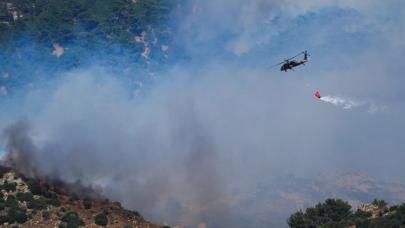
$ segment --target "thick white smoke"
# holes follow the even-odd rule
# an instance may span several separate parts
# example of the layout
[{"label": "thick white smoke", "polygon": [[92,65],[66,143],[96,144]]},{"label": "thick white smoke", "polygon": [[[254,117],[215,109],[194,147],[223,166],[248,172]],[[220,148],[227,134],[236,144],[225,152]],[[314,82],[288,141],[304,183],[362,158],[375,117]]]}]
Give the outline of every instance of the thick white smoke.
[{"label": "thick white smoke", "polygon": [[344,109],[349,109],[357,107],[366,107],[368,112],[370,113],[374,113],[378,111],[382,111],[386,110],[386,106],[377,106],[374,102],[370,101],[357,101],[353,99],[336,96],[326,95],[328,96],[323,96],[319,99],[325,102],[329,103],[333,105],[342,107]]},{"label": "thick white smoke", "polygon": [[325,97],[321,97],[320,100],[330,103],[337,106],[341,106],[345,109],[349,109],[353,107],[356,107],[361,105],[362,104],[349,99],[345,99],[340,97],[332,96],[323,96]]},{"label": "thick white smoke", "polygon": [[[72,72],[59,81],[55,88],[42,91],[47,95],[38,100],[27,97],[27,103],[33,103],[39,110],[25,109],[27,119],[8,126],[4,134],[9,159],[13,160],[18,169],[28,175],[45,176],[71,183],[77,182],[103,190],[104,195],[129,207],[138,210],[152,220],[174,224],[197,224],[202,222],[220,227],[228,226],[231,200],[225,200],[234,189],[245,190],[255,185],[258,179],[266,177],[270,171],[285,172],[284,165],[291,162],[290,156],[297,156],[299,147],[314,146],[300,143],[285,148],[284,144],[296,127],[302,126],[301,118],[289,117],[291,123],[282,124],[287,103],[296,103],[292,98],[282,101],[277,98],[283,87],[295,87],[297,82],[286,80],[276,80],[269,78],[265,72],[238,69],[238,73],[230,67],[219,67],[211,66],[209,71],[199,72],[184,70],[176,70],[167,73],[171,79],[156,86],[139,97],[131,97],[131,92],[117,80],[103,70],[88,69]],[[314,142],[316,134],[309,134],[308,142]],[[311,102],[308,98],[298,109]],[[282,151],[291,151],[288,156]]]}]

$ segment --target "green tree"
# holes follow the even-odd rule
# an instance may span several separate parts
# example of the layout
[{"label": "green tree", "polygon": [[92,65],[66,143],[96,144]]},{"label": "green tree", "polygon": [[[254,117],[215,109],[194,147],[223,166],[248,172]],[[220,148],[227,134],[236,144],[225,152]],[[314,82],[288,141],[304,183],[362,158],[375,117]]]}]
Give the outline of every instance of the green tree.
[{"label": "green tree", "polygon": [[99,213],[101,214],[97,214],[94,219],[95,220],[95,224],[102,226],[107,226],[108,222],[108,218],[107,217],[104,213]]},{"label": "green tree", "polygon": [[3,189],[7,191],[8,192],[12,192],[16,191],[16,186],[18,185],[14,182],[11,182],[5,181],[3,185]]},{"label": "green tree", "polygon": [[83,220],[82,220],[76,212],[71,212],[73,211],[66,213],[62,218],[61,220],[66,223],[66,227],[70,228],[83,226],[84,224]]},{"label": "green tree", "polygon": [[27,184],[29,189],[32,194],[37,195],[41,194],[42,192],[41,186],[39,182],[35,180],[29,180],[28,182],[27,180]]},{"label": "green tree", "polygon": [[30,192],[18,192],[16,195],[17,200],[21,201],[19,202],[29,201],[33,200],[33,194]]},{"label": "green tree", "polygon": [[11,195],[9,196],[8,196],[5,202],[5,206],[9,208],[17,208],[19,207],[19,203],[15,198],[15,197]]},{"label": "green tree", "polygon": [[33,199],[29,201],[27,201],[27,208],[32,209],[42,210],[47,208],[47,201],[44,197],[40,197],[37,199]]},{"label": "green tree", "polygon": [[328,199],[323,203],[318,203],[315,207],[307,208],[304,213],[300,211],[291,215],[287,222],[290,227],[317,227],[325,224],[330,227],[336,227],[345,223],[345,219],[348,219],[352,214],[351,207],[348,203],[343,201],[339,199]]},{"label": "green tree", "polygon": [[288,218],[287,222],[290,227],[299,228],[304,228],[311,227],[311,221],[310,221],[307,219],[305,214],[301,211],[300,211],[293,214]]},{"label": "green tree", "polygon": [[387,207],[388,204],[383,200],[375,199],[372,201],[372,204],[380,208],[384,208]]},{"label": "green tree", "polygon": [[26,210],[21,208],[10,208],[8,212],[8,221],[9,223],[13,223],[16,222],[21,224],[26,222],[27,220]]}]

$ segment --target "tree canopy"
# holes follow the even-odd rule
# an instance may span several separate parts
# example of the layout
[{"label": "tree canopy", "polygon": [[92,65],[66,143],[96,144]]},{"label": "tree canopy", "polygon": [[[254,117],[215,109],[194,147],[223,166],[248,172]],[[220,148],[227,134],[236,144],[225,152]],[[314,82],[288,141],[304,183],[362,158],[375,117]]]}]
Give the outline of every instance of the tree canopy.
[{"label": "tree canopy", "polygon": [[298,211],[290,216],[287,221],[288,225],[293,228],[311,228],[348,227],[352,226],[366,228],[378,228],[382,227],[391,228],[402,227],[405,222],[405,203],[398,206],[391,206],[390,209],[385,201],[375,199],[370,205],[376,206],[375,210],[379,213],[373,216],[371,212],[365,211],[360,209],[353,211],[351,205],[340,199],[327,199],[324,203],[319,203],[313,207],[309,207],[304,211]]},{"label": "tree canopy", "polygon": [[16,39],[21,35],[25,35],[40,42],[59,42],[63,43],[70,42],[76,39],[86,40],[90,42],[102,38],[114,42],[119,42],[122,44],[131,44],[133,40],[133,35],[149,28],[158,28],[165,25],[170,11],[169,3],[165,0],[145,0],[141,1],[125,0],[73,0],[69,1],[63,0],[8,0],[0,3],[0,17],[9,22],[8,26],[4,24],[0,28],[1,40]]},{"label": "tree canopy", "polygon": [[[170,25],[173,2],[168,0],[69,0],[6,0],[0,2],[0,87],[10,90],[28,85],[32,82],[39,83],[46,81],[45,74],[48,78],[58,73],[97,61],[102,65],[119,66],[119,69],[133,68],[140,69],[148,65],[149,58],[156,62],[166,62],[161,46],[169,44],[171,38]],[[149,57],[141,56],[145,51],[147,45]]]}]

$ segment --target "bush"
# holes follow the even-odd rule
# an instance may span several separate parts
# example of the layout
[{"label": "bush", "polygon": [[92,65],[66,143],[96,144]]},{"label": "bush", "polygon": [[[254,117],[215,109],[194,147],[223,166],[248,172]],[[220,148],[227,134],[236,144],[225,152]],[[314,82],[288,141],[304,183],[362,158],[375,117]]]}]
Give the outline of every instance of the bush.
[{"label": "bush", "polygon": [[387,206],[388,204],[383,200],[374,199],[372,203],[374,205],[380,208],[383,208]]},{"label": "bush", "polygon": [[5,181],[3,185],[3,189],[8,192],[12,191],[11,192],[17,191],[16,190],[16,186],[18,185],[14,182],[8,183],[10,182]]},{"label": "bush", "polygon": [[83,226],[84,224],[83,220],[80,218],[76,212],[68,212],[63,216],[61,220],[66,223],[66,227],[70,228],[71,227],[76,227]]},{"label": "bush", "polygon": [[7,174],[7,169],[1,166],[0,167],[0,178],[3,178],[5,174],[6,172]]},{"label": "bush", "polygon": [[14,197],[10,196],[8,196],[7,200],[5,202],[5,207],[12,208],[17,208],[19,207],[19,203]]},{"label": "bush", "polygon": [[42,214],[43,221],[44,219],[45,221],[50,219],[50,212],[48,211],[43,211]]},{"label": "bush", "polygon": [[41,197],[37,198],[39,199],[32,199],[32,200],[27,202],[27,208],[31,209],[35,209],[42,210],[47,208],[47,200],[45,198]]},{"label": "bush", "polygon": [[1,225],[5,223],[9,222],[8,217],[6,216],[0,216],[0,225]]},{"label": "bush", "polygon": [[47,198],[47,203],[55,207],[59,207],[61,204],[59,200],[57,195],[55,193],[51,193],[53,194],[50,194],[50,198],[48,200]]},{"label": "bush", "polygon": [[23,201],[27,202],[33,200],[33,196],[31,192],[21,193],[23,192],[18,192],[16,195],[17,200],[21,202],[25,202]]},{"label": "bush", "polygon": [[392,211],[394,211],[398,209],[398,206],[396,205],[392,206],[389,208],[390,213]]},{"label": "bush", "polygon": [[9,223],[13,223],[16,222],[21,224],[26,222],[27,221],[27,217],[26,212],[24,209],[20,208],[12,208],[8,211],[8,215]]},{"label": "bush", "polygon": [[91,209],[92,205],[92,203],[91,199],[87,198],[83,200],[83,205],[85,209]]},{"label": "bush", "polygon": [[101,213],[95,216],[95,224],[102,226],[106,226],[108,223],[108,219],[106,215],[102,213]]},{"label": "bush", "polygon": [[372,216],[373,215],[369,212],[368,212],[358,209],[354,214],[355,217],[364,218],[368,218]]},{"label": "bush", "polygon": [[41,194],[42,192],[41,186],[39,182],[34,180],[29,180],[27,183],[29,189],[32,194],[37,195]]},{"label": "bush", "polygon": [[2,198],[0,198],[0,211],[5,209],[6,204],[5,206],[5,200]]}]

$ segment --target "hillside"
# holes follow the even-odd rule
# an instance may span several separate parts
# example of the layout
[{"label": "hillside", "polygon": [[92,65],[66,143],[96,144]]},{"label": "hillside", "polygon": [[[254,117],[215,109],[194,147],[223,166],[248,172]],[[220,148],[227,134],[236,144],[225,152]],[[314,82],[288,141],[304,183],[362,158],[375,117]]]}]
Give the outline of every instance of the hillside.
[{"label": "hillside", "polygon": [[[161,226],[150,223],[144,219],[138,212],[126,210],[117,202],[111,202],[98,196],[92,190],[83,188],[79,190],[79,185],[75,185],[76,190],[57,182],[52,183],[42,180],[38,180],[27,178],[6,167],[0,166],[0,187],[1,191],[0,196],[0,227],[58,227],[63,228],[86,227],[99,227],[101,226],[127,228],[134,227],[143,228],[156,228]],[[74,194],[79,191],[82,195]]]},{"label": "hillside", "polygon": [[130,1],[122,0],[101,0],[97,1],[83,0],[66,1],[62,0],[41,0],[27,1],[8,0],[0,2],[0,63],[0,95],[12,94],[14,90],[28,85],[33,86],[41,82],[45,82],[66,71],[97,63],[101,65],[114,67],[120,71],[121,78],[131,68],[131,72],[154,68],[170,60],[172,48],[169,48],[171,41],[172,33],[170,25],[171,11],[171,1],[157,0]]}]

